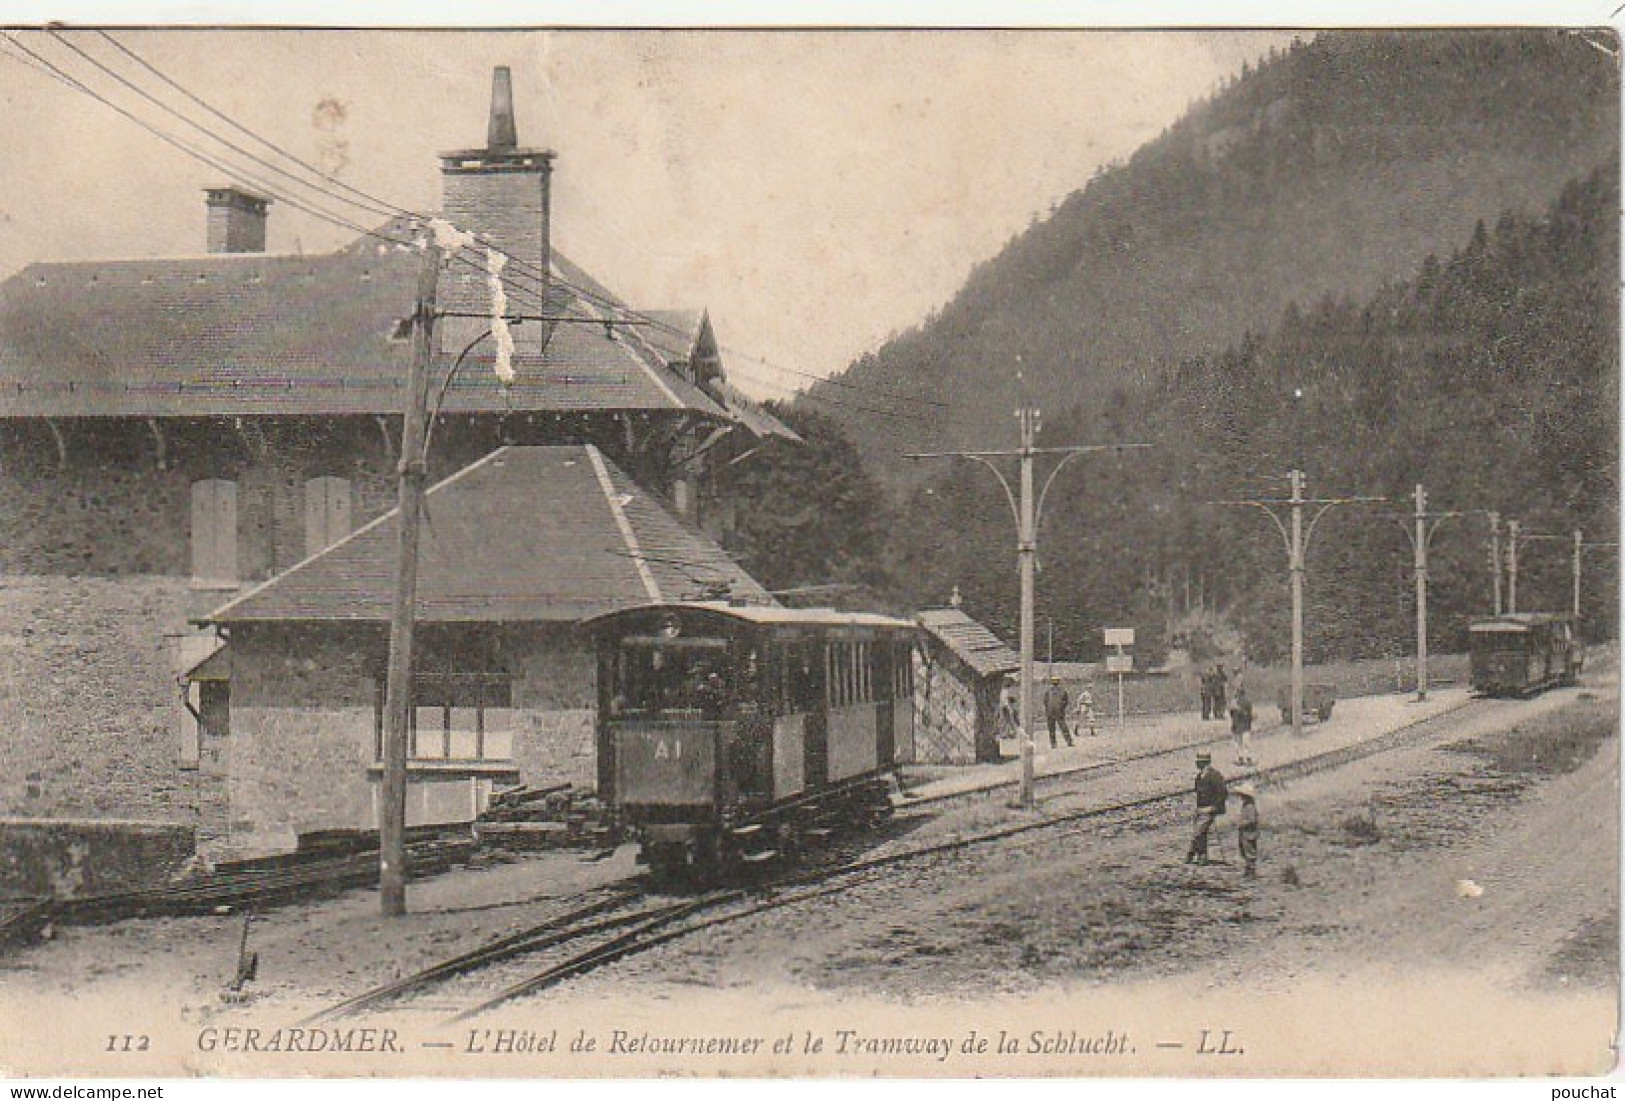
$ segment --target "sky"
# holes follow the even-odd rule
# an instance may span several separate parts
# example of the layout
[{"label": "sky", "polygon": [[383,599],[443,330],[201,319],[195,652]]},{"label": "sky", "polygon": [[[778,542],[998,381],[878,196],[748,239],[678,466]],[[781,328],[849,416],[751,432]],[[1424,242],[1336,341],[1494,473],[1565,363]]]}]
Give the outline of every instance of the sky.
[{"label": "sky", "polygon": [[[895,31],[640,31],[456,32],[115,29],[114,39],[215,109],[355,188],[415,211],[439,207],[438,152],[483,145],[493,65],[512,67],[520,143],[554,149],[553,244],[638,308],[708,307],[732,378],[769,399],[840,369],[949,300],[971,269],[1106,164],[1126,158],[1243,65],[1293,37],[1287,32]],[[92,99],[30,66],[12,45],[0,42],[0,276],[35,260],[194,255],[204,251],[204,188],[225,182],[225,173],[189,158]],[[238,164],[245,160],[145,102],[73,52],[68,42],[258,154],[266,151],[170,91],[94,31],[19,31],[18,40],[129,110]],[[269,221],[269,250],[325,252],[356,234],[275,202]],[[320,202],[369,227],[383,218],[325,198]]]}]

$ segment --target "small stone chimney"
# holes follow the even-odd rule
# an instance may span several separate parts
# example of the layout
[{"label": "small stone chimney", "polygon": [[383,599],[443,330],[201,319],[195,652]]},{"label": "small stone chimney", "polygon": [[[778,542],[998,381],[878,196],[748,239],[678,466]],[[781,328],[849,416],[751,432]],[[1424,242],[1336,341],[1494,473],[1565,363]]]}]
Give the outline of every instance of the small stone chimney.
[{"label": "small stone chimney", "polygon": [[[494,70],[486,147],[441,153],[444,218],[510,257],[504,276],[510,287],[510,312],[536,313],[550,266],[550,181],[553,151],[519,146],[510,69],[504,65]],[[490,309],[487,287],[482,271],[486,260],[483,249],[469,256],[481,270],[462,263],[451,265],[441,282],[441,297],[449,310],[478,312]],[[450,318],[437,327],[442,347],[460,347],[478,331],[479,322]],[[512,329],[517,353],[539,352],[545,326],[525,323]]]},{"label": "small stone chimney", "polygon": [[270,200],[234,186],[205,189],[208,212],[207,231],[207,251],[212,254],[233,253],[263,253],[265,249],[267,210]]}]

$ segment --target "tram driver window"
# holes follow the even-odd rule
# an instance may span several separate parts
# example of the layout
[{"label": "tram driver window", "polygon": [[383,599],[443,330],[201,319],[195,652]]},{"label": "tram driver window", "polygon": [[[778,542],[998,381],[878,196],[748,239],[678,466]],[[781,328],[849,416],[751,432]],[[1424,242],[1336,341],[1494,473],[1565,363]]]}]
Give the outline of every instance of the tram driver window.
[{"label": "tram driver window", "polygon": [[723,716],[732,693],[729,676],[727,641],[719,639],[681,639],[677,640],[630,638],[623,644],[614,669],[615,683],[610,702],[613,718],[717,719]]}]

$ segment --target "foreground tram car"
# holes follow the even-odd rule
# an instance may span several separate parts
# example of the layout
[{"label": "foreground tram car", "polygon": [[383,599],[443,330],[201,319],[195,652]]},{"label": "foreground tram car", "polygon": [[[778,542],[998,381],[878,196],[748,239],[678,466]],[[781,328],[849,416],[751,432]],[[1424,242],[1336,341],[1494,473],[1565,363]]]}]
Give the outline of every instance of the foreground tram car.
[{"label": "foreground tram car", "polygon": [[587,624],[596,636],[599,690],[597,739],[599,792],[641,843],[641,858],[657,877],[714,878],[745,864],[795,854],[804,842],[842,825],[861,825],[888,813],[898,746],[912,744],[912,648],[916,627],[908,621],[874,614],[710,603],[680,603],[638,607],[598,617]]},{"label": "foreground tram car", "polygon": [[1557,685],[1575,684],[1583,662],[1583,645],[1575,633],[1572,616],[1555,613],[1511,613],[1474,620],[1469,626],[1471,683],[1474,690],[1491,696],[1523,696]]}]

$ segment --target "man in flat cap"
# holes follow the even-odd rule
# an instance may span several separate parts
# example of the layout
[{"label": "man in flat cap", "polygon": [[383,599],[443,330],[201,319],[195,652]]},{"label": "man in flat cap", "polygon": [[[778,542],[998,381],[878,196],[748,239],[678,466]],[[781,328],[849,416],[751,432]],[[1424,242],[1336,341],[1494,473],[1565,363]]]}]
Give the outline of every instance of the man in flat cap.
[{"label": "man in flat cap", "polygon": [[1223,775],[1212,766],[1211,755],[1204,751],[1196,756],[1197,774],[1194,786],[1196,801],[1193,835],[1185,859],[1186,864],[1205,865],[1209,863],[1208,852],[1209,835],[1217,817],[1225,813],[1228,792]]}]

